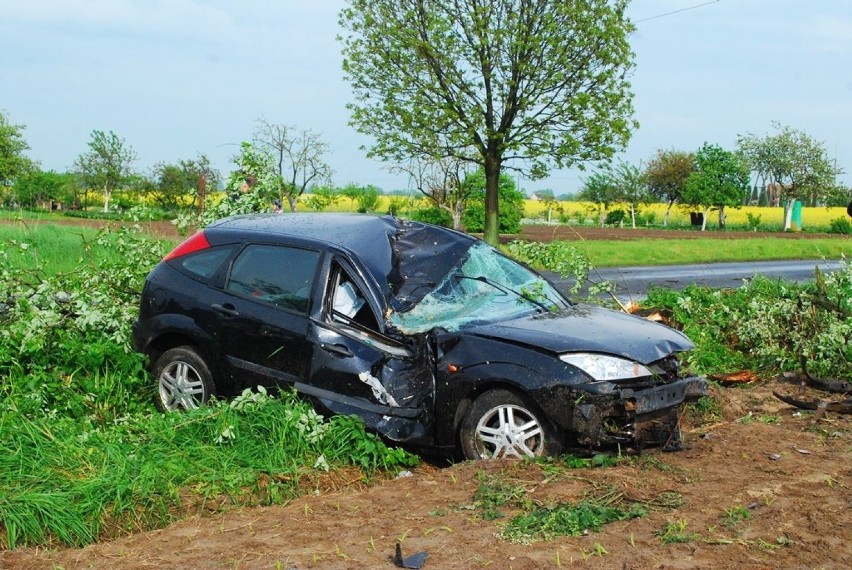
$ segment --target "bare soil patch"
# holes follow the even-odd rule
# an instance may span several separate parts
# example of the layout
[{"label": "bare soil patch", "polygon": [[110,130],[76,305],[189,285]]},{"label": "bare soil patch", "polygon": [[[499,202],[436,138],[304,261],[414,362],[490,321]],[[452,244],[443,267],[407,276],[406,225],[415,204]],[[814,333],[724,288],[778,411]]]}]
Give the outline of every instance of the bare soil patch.
[{"label": "bare soil patch", "polygon": [[[406,555],[427,550],[426,568],[502,568],[525,569],[580,565],[591,568],[852,568],[852,417],[798,412],[772,397],[772,389],[810,400],[822,395],[778,378],[747,387],[715,389],[723,408],[723,418],[708,425],[685,424],[687,449],[673,454],[653,450],[609,468],[560,470],[555,474],[539,465],[520,461],[466,462],[443,468],[423,464],[411,476],[382,482],[324,489],[283,506],[232,509],[212,515],[192,517],[159,531],[132,535],[80,549],[49,550],[29,548],[0,552],[0,569],[69,568],[393,568],[390,558],[399,540]],[[576,501],[594,490],[608,489],[652,505],[647,517],[612,523],[580,537],[561,537],[528,545],[515,544],[496,536],[516,511],[504,509],[505,517],[486,521],[474,500],[482,472],[524,487],[541,504]],[[664,543],[661,536],[666,528],[682,527],[684,542]],[[652,506],[663,497],[680,497],[680,506]],[[726,511],[739,513],[734,522]]]}]

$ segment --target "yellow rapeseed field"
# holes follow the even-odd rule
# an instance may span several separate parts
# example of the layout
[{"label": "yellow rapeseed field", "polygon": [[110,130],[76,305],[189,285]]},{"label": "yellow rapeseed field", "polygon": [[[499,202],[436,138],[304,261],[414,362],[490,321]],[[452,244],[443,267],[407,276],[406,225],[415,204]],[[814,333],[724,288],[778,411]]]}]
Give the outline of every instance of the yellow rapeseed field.
[{"label": "yellow rapeseed field", "polygon": [[[729,225],[747,225],[749,221],[748,215],[759,216],[761,225],[775,225],[782,226],[784,221],[784,211],[782,207],[745,206],[738,208],[726,208],[726,218]],[[832,220],[846,217],[845,207],[802,207],[802,225],[804,229],[818,227],[828,227]],[[578,215],[586,220],[597,219],[595,205],[590,202],[557,202],[567,217],[576,219]],[[527,200],[525,204],[525,218],[546,218],[546,204],[540,201]],[[689,210],[675,205],[670,214],[670,225],[690,225]],[[666,210],[666,204],[656,204],[644,205],[638,210],[644,215],[654,213],[654,223],[661,224]],[[711,211],[708,217],[708,225],[718,225],[718,211]],[[610,210],[622,208],[626,213],[629,211],[626,205],[617,205],[610,206]],[[554,220],[558,214],[554,213]]]},{"label": "yellow rapeseed field", "polygon": [[[727,224],[734,226],[746,226],[749,222],[748,214],[758,219],[761,226],[783,226],[783,207],[744,206],[739,208],[726,208]],[[845,207],[802,207],[802,229],[828,227],[832,220],[846,217]],[[561,201],[557,203],[563,215],[575,222],[584,220],[587,224],[597,220],[596,205],[590,202],[577,202]],[[541,201],[525,199],[524,217],[531,219],[547,219],[547,204]],[[423,198],[414,199],[410,201],[402,196],[380,196],[380,206],[377,212],[386,212],[392,199],[400,200],[407,203],[407,207],[414,209],[428,207],[428,201]],[[639,211],[645,216],[653,212],[654,224],[661,225],[666,209],[666,204],[657,203],[642,206]],[[689,210],[676,205],[671,211],[669,223],[674,226],[690,224]],[[354,211],[356,207],[350,199],[341,199],[325,210],[339,212]],[[718,211],[711,211],[708,217],[708,226],[718,225]],[[610,211],[621,208],[627,213],[628,209],[626,205],[610,205]],[[558,221],[561,212],[554,210],[551,216],[553,221]],[[298,211],[309,211],[301,202],[298,207]]]}]

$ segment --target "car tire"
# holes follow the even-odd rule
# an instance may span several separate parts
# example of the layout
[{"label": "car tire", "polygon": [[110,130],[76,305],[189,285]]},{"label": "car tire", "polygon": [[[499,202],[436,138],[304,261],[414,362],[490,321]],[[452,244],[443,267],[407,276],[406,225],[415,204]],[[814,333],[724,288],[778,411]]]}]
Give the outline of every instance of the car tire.
[{"label": "car tire", "polygon": [[206,363],[193,348],[186,346],[180,346],[166,351],[158,358],[153,368],[153,374],[157,382],[157,391],[155,395],[155,403],[160,410],[166,412],[177,411],[183,409],[194,409],[209,401],[210,397],[214,394],[212,376]]},{"label": "car tire", "polygon": [[503,389],[495,389],[484,393],[473,402],[461,425],[460,440],[463,453],[466,458],[475,460],[510,457],[533,457],[558,454],[560,449],[559,442],[553,437],[553,430],[542,414],[536,407],[529,404],[516,393]]}]

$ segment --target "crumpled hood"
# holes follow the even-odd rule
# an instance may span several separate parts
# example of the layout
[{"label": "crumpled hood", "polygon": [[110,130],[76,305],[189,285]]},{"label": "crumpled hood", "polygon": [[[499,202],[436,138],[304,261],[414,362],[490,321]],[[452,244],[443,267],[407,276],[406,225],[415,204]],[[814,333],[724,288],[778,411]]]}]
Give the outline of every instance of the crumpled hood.
[{"label": "crumpled hood", "polygon": [[558,313],[542,314],[491,324],[468,327],[463,330],[467,334],[498,339],[540,347],[555,353],[578,352],[597,352],[623,356],[644,364],[649,364],[673,353],[691,349],[695,346],[684,334],[667,326],[635,316],[592,305],[579,304],[566,308]]}]

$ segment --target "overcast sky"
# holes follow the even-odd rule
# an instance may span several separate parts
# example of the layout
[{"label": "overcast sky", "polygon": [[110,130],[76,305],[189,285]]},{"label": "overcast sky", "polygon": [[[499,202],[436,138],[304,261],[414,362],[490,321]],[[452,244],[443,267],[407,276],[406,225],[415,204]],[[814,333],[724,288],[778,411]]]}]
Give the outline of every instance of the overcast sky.
[{"label": "overcast sky", "polygon": [[[383,164],[366,159],[359,147],[371,142],[347,125],[351,91],[342,77],[337,17],[344,0],[0,0],[0,107],[13,123],[26,125],[24,135],[32,149],[27,153],[45,169],[67,170],[86,148],[92,130],[115,131],[140,155],[135,167],[144,172],[159,161],[174,162],[206,154],[225,176],[240,142],[249,140],[257,117],[318,132],[329,145],[335,184],[374,184],[387,191],[407,187],[407,179],[388,173]],[[633,163],[647,162],[659,148],[695,151],[706,141],[733,150],[738,134],[770,134],[772,121],[779,121],[824,142],[829,155],[845,173],[839,179],[848,186],[852,178],[852,3],[847,0],[719,0],[699,7],[708,0],[634,0],[628,12],[639,29],[631,38],[637,65],[632,81],[639,127],[621,158]],[[520,180],[523,189],[552,188],[557,194],[577,192],[585,174],[569,169],[536,183]]]}]

